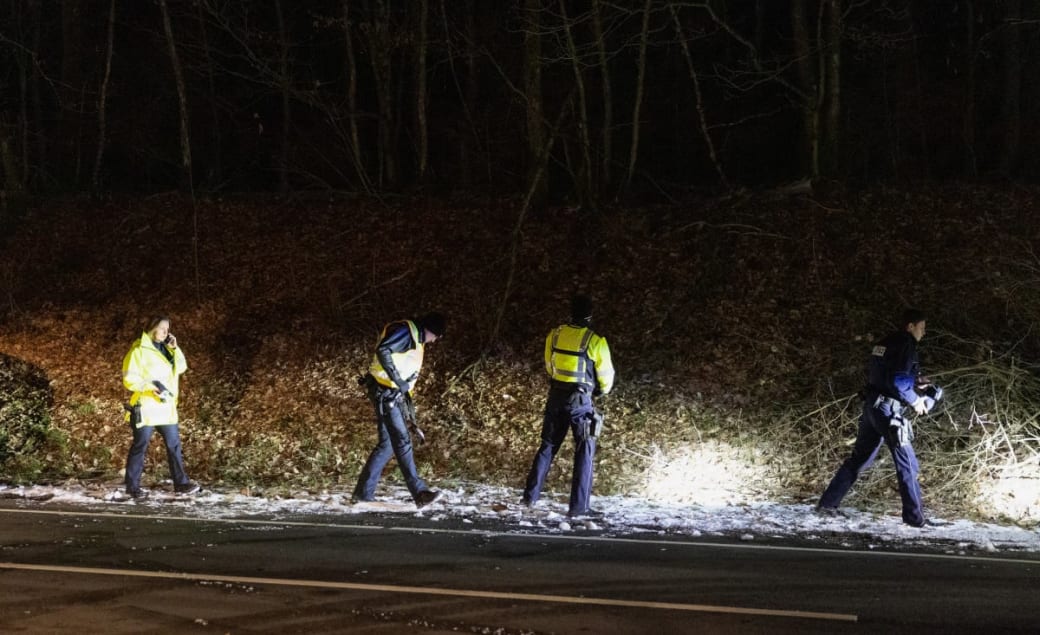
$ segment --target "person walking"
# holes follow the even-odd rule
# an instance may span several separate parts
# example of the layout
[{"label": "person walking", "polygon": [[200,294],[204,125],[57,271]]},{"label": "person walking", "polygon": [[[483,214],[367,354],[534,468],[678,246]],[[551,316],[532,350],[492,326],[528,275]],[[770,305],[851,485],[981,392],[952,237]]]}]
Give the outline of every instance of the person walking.
[{"label": "person walking", "polygon": [[594,408],[593,397],[607,394],[613,389],[615,373],[607,340],[591,330],[592,300],[584,295],[575,295],[571,301],[571,318],[569,323],[558,326],[549,333],[545,341],[544,354],[545,369],[550,379],[549,391],[544,411],[540,446],[534,457],[525,485],[522,501],[525,506],[534,506],[539,499],[549,469],[569,430],[573,433],[575,442],[573,472],[568,516],[577,517],[596,514],[589,507],[593,476],[593,463],[596,447],[597,428],[603,421]]},{"label": "person walking", "polygon": [[[926,333],[926,316],[919,309],[908,309],[902,315],[900,329],[887,336],[874,346],[869,357],[864,402],[856,440],[851,454],[839,468],[817,504],[818,513],[836,514],[840,503],[862,472],[872,464],[883,442],[888,446],[894,462],[902,505],[902,521],[917,528],[925,525],[921,491],[917,478],[919,466],[912,444],[912,424],[903,414],[910,411],[919,415],[927,413],[934,403],[936,389],[927,378],[921,377],[917,346]],[[931,393],[930,398],[918,391]]]},{"label": "person walking", "polygon": [[146,499],[149,492],[140,486],[146,452],[154,431],[158,430],[165,443],[170,476],[176,493],[196,493],[200,488],[199,484],[189,479],[185,471],[181,446],[177,405],[180,394],[180,377],[188,368],[185,356],[178,344],[177,339],[170,331],[170,319],[165,316],[157,316],[149,321],[145,330],[124,357],[122,368],[123,385],[132,393],[125,417],[131,428],[133,436],[126,462],[124,482],[127,494],[134,499]]},{"label": "person walking", "polygon": [[372,501],[383,470],[391,456],[395,456],[406,485],[417,507],[421,508],[438,500],[441,491],[431,490],[419,475],[414,461],[412,441],[405,418],[412,405],[412,394],[422,366],[425,346],[442,337],[445,330],[445,319],[440,313],[429,313],[416,320],[402,320],[389,323],[383,329],[368,371],[362,380],[369,398],[375,409],[378,439],[362,470],[353,494],[354,501]]}]

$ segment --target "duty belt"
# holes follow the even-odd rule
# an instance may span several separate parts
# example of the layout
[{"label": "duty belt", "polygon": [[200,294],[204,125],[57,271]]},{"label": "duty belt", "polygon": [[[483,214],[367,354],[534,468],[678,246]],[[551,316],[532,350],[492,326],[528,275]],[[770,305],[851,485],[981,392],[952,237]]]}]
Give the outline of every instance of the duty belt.
[{"label": "duty belt", "polygon": [[873,403],[873,408],[879,408],[883,405],[887,404],[894,415],[900,413],[903,408],[903,404],[897,399],[891,398],[884,395],[878,395],[878,396]]},{"label": "duty belt", "polygon": [[592,386],[583,382],[566,382],[558,380],[550,380],[550,388],[557,391],[566,392],[583,392],[588,394],[593,392]]}]

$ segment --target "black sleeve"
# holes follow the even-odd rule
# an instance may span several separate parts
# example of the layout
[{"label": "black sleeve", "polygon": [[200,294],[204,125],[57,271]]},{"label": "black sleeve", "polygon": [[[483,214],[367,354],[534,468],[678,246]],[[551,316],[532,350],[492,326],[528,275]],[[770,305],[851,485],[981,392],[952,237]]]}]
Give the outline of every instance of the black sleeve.
[{"label": "black sleeve", "polygon": [[396,323],[387,329],[387,333],[377,346],[376,356],[391,380],[403,391],[407,391],[407,382],[401,377],[392,360],[392,354],[405,352],[415,347],[410,332],[406,324],[402,323]]}]

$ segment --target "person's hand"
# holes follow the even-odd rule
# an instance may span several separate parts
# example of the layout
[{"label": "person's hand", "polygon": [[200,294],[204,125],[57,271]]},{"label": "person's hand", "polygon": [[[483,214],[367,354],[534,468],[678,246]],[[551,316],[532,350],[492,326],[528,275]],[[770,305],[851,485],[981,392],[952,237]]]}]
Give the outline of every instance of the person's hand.
[{"label": "person's hand", "polygon": [[177,349],[177,339],[171,332],[166,339],[166,344],[169,349]]},{"label": "person's hand", "polygon": [[426,442],[426,438],[424,433],[416,424],[412,423],[408,426],[410,431],[417,441],[417,445],[422,445]]},{"label": "person's hand", "polygon": [[912,405],[912,407],[916,414],[921,415],[928,413],[928,406],[924,397],[923,396],[919,396]]}]

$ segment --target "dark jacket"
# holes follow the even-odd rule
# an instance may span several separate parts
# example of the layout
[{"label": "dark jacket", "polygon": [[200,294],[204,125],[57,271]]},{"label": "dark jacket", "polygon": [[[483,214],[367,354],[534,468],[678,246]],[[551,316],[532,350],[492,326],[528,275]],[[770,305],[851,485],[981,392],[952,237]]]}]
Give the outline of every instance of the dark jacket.
[{"label": "dark jacket", "polygon": [[879,341],[872,350],[868,363],[867,398],[879,395],[895,399],[908,406],[913,404],[918,396],[915,391],[915,383],[920,372],[916,340],[908,331],[896,331]]}]

